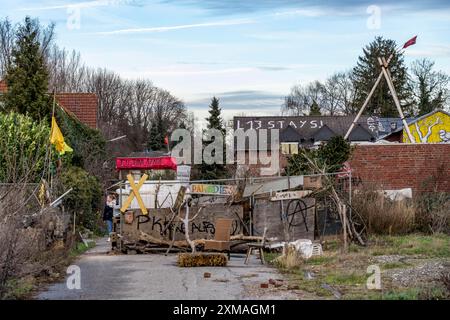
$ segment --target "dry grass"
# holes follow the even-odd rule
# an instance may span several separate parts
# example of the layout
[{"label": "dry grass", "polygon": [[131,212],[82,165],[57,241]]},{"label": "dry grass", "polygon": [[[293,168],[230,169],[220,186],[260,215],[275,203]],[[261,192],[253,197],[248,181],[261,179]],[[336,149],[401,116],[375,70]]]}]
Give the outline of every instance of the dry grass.
[{"label": "dry grass", "polygon": [[[440,279],[441,285],[437,285],[437,282],[429,282],[430,274],[424,274],[422,281],[418,277],[418,282],[407,287],[400,286],[392,281],[389,271],[394,268],[399,270],[413,268],[431,261],[450,261],[450,235],[430,235],[412,234],[404,236],[370,236],[367,247],[359,246],[354,244],[350,245],[349,253],[342,253],[337,239],[334,247],[331,242],[324,250],[324,255],[305,260],[296,266],[276,263],[280,258],[271,260],[280,270],[288,275],[289,286],[295,286],[302,290],[314,295],[318,299],[336,299],[335,294],[326,287],[330,287],[341,295],[340,299],[448,299],[443,290],[448,282],[448,276],[443,275]],[[382,275],[381,290],[369,290],[366,285],[367,280],[370,275],[367,271],[367,267],[374,264],[380,267]],[[405,258],[397,262],[378,260],[380,256],[392,256],[404,256]]]},{"label": "dry grass", "polygon": [[418,229],[424,232],[439,233],[443,233],[450,234],[450,195],[446,193],[431,193],[429,194],[425,194],[420,196],[417,201],[417,216],[416,220]]},{"label": "dry grass", "polygon": [[[67,259],[67,253],[72,243],[65,232],[66,227],[64,216],[58,208],[48,208],[44,210],[37,209],[32,203],[26,201],[30,198],[25,185],[16,184],[1,190],[0,195],[1,204],[0,209],[0,299],[19,299],[24,298],[34,285],[32,279],[50,274],[57,273],[56,268],[64,263]],[[65,241],[63,247],[57,250],[53,246],[56,240]]]},{"label": "dry grass", "polygon": [[273,260],[272,262],[282,269],[292,269],[297,267],[301,264],[303,260],[298,252],[295,247],[296,246],[288,245],[284,250],[283,254]]},{"label": "dry grass", "polygon": [[442,282],[446,289],[449,296],[450,296],[450,272],[443,272],[440,277],[441,282]]},{"label": "dry grass", "polygon": [[387,198],[380,192],[381,188],[374,186],[358,189],[355,193],[352,202],[353,207],[363,221],[367,229],[367,234],[401,235],[413,232],[421,232],[435,234],[450,234],[450,194],[437,192],[433,193],[424,193],[416,196],[412,199],[407,199],[399,201],[393,201]]},{"label": "dry grass", "polygon": [[352,202],[353,206],[365,223],[368,234],[405,234],[415,229],[416,205],[411,200],[392,201],[384,197],[384,195],[374,190],[360,190],[355,195]]}]

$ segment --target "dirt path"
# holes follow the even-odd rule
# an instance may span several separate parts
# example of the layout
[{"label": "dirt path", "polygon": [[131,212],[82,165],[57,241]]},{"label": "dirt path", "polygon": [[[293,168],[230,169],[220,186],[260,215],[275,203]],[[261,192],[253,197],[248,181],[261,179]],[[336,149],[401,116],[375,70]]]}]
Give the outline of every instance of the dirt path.
[{"label": "dirt path", "polygon": [[[81,275],[81,289],[67,289],[66,280],[52,285],[46,290],[37,295],[37,299],[165,299],[182,299],[186,300],[211,299],[297,299],[302,298],[301,293],[279,289],[271,286],[267,289],[260,288],[260,284],[271,279],[282,279],[281,275],[273,268],[261,265],[255,256],[246,266],[242,255],[232,256],[228,266],[224,268],[217,267],[183,268],[176,267],[176,254],[166,256],[162,254],[136,255],[108,255],[109,245],[104,239],[100,239],[95,247],[84,254],[74,264],[80,267]],[[205,272],[211,272],[211,278],[203,278]]]}]

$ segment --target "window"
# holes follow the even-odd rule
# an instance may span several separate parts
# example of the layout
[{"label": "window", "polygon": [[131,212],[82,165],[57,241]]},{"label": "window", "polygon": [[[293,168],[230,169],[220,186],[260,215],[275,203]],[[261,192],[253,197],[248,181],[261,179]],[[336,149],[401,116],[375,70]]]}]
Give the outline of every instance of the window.
[{"label": "window", "polygon": [[296,142],[283,142],[285,143],[281,143],[281,150],[282,154],[298,154],[298,143]]}]

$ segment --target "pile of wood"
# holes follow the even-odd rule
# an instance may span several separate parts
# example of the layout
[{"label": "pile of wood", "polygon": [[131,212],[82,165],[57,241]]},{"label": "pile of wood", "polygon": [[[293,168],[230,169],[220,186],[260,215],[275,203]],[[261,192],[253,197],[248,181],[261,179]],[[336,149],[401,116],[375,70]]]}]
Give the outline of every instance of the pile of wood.
[{"label": "pile of wood", "polygon": [[[122,242],[122,250],[124,253],[133,254],[167,252],[179,252],[190,251],[190,246],[187,240],[177,240],[173,241],[153,236],[145,232],[139,231],[139,234],[136,240],[126,239]],[[231,240],[233,243],[232,247],[238,244],[244,244],[248,242],[254,242],[261,241],[263,237],[257,236],[245,236],[240,234],[238,235],[231,236]],[[194,239],[193,241],[196,248],[200,250],[204,247],[206,239]],[[115,240],[115,237],[111,238]]]},{"label": "pile of wood", "polygon": [[[153,236],[149,234],[139,231],[139,235],[135,239],[131,239],[126,237],[122,242],[122,246],[121,250],[125,253],[132,254],[167,252],[169,251],[174,252],[186,251],[190,250],[189,243],[185,240],[177,240],[173,241]],[[204,239],[200,239],[196,240],[193,240],[196,246],[200,246],[204,245]]]}]

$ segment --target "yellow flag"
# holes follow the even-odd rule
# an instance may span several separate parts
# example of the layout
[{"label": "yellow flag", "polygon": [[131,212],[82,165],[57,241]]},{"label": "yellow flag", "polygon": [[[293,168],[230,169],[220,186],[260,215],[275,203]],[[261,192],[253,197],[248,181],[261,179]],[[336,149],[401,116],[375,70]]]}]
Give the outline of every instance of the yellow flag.
[{"label": "yellow flag", "polygon": [[52,123],[50,137],[50,142],[55,145],[56,150],[58,151],[60,155],[64,154],[66,152],[73,152],[72,148],[65,143],[64,138],[61,131],[56,122],[56,120],[54,116],[52,118]]}]

